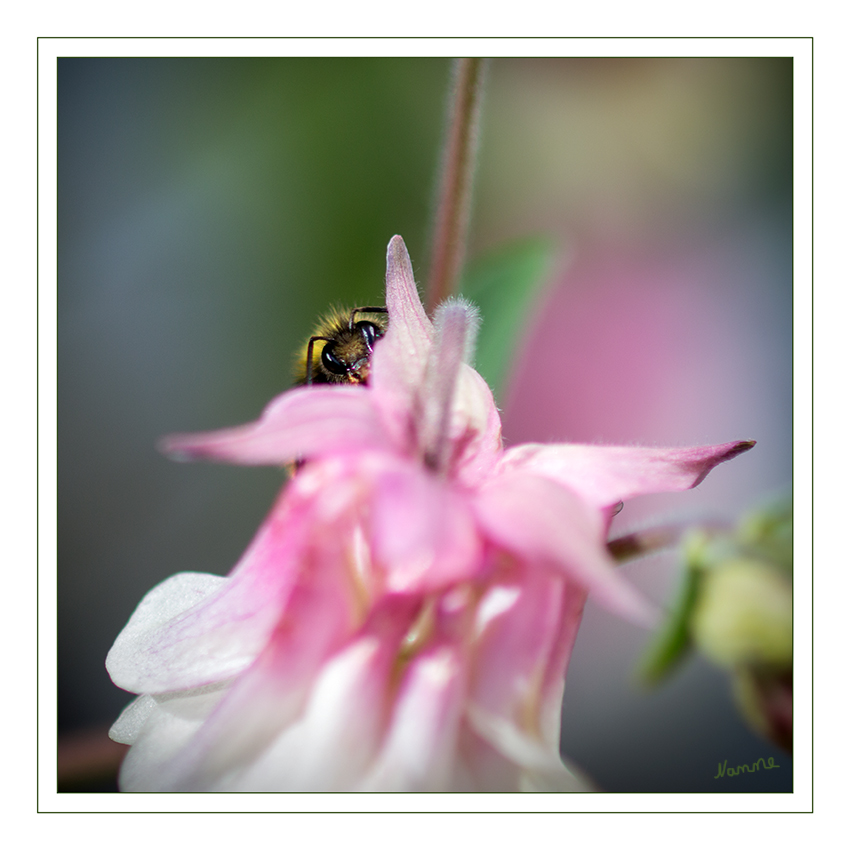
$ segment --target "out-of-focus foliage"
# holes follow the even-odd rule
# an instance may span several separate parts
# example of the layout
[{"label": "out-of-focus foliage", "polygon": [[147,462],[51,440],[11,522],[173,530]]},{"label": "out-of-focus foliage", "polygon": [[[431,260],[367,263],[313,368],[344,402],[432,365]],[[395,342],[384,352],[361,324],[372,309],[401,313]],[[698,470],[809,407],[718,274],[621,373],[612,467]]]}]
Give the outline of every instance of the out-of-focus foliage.
[{"label": "out-of-focus foliage", "polygon": [[792,513],[790,499],[749,514],[734,530],[693,529],[682,544],[685,566],[680,591],[664,625],[644,655],[640,672],[645,683],[658,684],[694,649],[731,674],[733,689],[741,712],[758,731],[789,749],[791,744],[792,640]]},{"label": "out-of-focus foliage", "polygon": [[497,398],[501,398],[504,383],[518,346],[522,342],[531,312],[539,304],[539,298],[552,267],[554,246],[551,240],[543,238],[529,238],[502,247],[480,258],[470,266],[462,282],[462,292],[480,307],[482,321],[476,352],[476,369],[485,377]]}]

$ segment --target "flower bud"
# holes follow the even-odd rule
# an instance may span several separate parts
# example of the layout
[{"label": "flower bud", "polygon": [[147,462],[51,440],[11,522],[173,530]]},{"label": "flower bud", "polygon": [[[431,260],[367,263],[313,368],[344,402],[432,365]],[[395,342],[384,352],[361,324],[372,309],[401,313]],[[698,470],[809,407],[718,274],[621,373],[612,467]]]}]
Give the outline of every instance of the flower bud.
[{"label": "flower bud", "polygon": [[732,558],[706,574],[691,619],[691,633],[697,645],[710,660],[723,667],[759,664],[790,666],[792,658],[792,589],[789,581],[769,565],[754,559]]}]

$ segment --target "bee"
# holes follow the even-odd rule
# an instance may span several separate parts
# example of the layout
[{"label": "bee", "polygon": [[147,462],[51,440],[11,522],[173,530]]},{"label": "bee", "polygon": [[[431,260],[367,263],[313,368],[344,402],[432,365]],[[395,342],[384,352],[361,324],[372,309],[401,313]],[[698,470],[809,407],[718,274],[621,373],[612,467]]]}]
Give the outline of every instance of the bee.
[{"label": "bee", "polygon": [[[357,307],[347,314],[341,310],[335,310],[324,318],[298,354],[295,370],[295,385],[330,384],[364,384],[368,382],[371,357],[375,342],[385,334],[388,326],[388,319],[386,307]],[[360,314],[367,314],[372,318],[354,320]],[[321,347],[315,343],[324,343]]]}]

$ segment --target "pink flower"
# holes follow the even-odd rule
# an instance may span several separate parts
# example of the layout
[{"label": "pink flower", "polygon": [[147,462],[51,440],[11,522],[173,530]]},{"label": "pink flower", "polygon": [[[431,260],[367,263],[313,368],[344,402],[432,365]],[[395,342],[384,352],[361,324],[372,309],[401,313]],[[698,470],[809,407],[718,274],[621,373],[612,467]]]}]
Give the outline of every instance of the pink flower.
[{"label": "pink flower", "polygon": [[257,422],[229,430],[166,439],[165,450],[180,456],[246,464],[306,462],[284,489],[253,542],[227,578],[185,572],[168,579],[145,596],[106,659],[115,684],[140,695],[112,727],[112,738],[132,745],[121,771],[123,790],[574,790],[588,787],[558,756],[560,709],[566,669],[588,591],[613,611],[644,624],[652,620],[652,609],[618,574],[604,544],[612,510],[619,501],[644,493],[687,489],[699,483],[714,466],[752,447],[752,442],[673,450],[569,445],[523,445],[503,450],[499,418],[489,387],[467,363],[478,321],[473,307],[456,299],[441,306],[432,325],[421,306],[404,242],[397,235],[389,243],[386,298],[390,328],[375,348],[369,386],[294,388],[272,401]]}]

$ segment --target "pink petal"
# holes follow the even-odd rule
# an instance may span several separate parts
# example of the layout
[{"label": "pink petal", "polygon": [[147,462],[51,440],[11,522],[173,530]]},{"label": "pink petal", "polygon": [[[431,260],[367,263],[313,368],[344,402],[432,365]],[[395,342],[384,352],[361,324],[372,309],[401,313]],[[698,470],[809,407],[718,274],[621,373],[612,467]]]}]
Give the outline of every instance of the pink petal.
[{"label": "pink petal", "polygon": [[755,441],[737,441],[719,445],[674,449],[660,449],[644,447],[616,447],[589,445],[557,444],[550,445],[526,444],[506,450],[501,466],[502,470],[520,469],[547,477],[571,488],[597,507],[608,507],[637,495],[685,490],[697,486],[714,467],[752,448]]},{"label": "pink petal", "polygon": [[203,596],[184,602],[187,594],[183,585],[172,584],[173,578],[150,593],[119,636],[108,658],[108,669],[116,685],[136,693],[157,693],[200,686],[232,677],[250,665],[265,646],[288,603],[305,565],[326,561],[348,565],[347,547],[352,543],[339,530],[353,521],[359,493],[357,482],[346,475],[347,467],[340,461],[310,463],[287,485],[246,551],[227,579],[215,577],[215,587]]},{"label": "pink petal", "polygon": [[595,595],[600,604],[642,625],[648,625],[655,621],[651,609],[635,589],[618,574],[602,540],[603,530],[601,514],[568,489],[544,477],[518,472],[508,472],[498,476],[481,489],[473,503],[474,510],[485,533],[492,541],[534,565],[541,565],[556,569]]},{"label": "pink petal", "polygon": [[566,582],[563,587],[559,629],[552,642],[541,686],[539,722],[540,734],[544,742],[554,746],[557,751],[560,745],[562,709],[564,694],[565,681],[572,652],[582,618],[586,597],[586,593],[572,582]]},{"label": "pink petal", "polygon": [[[409,628],[418,608],[416,599],[388,596],[377,607],[362,630],[341,651],[325,662],[318,674],[301,718],[282,733],[231,790],[345,791],[351,790],[364,774],[378,750],[388,721],[394,684],[394,669],[400,640]],[[243,721],[250,722],[250,717],[243,716]]]},{"label": "pink petal", "polygon": [[389,348],[397,348],[402,357],[402,362],[423,360],[427,354],[432,334],[432,325],[423,308],[415,282],[410,258],[402,238],[397,235],[389,241],[387,252],[386,291],[386,305],[390,319],[390,327],[386,337],[390,342]]},{"label": "pink petal", "polygon": [[490,475],[502,453],[501,420],[490,389],[480,374],[464,363],[461,369],[450,431],[450,438],[452,442],[452,453],[450,467],[457,480],[467,487],[476,488]]},{"label": "pink petal", "polygon": [[370,391],[384,415],[385,422],[397,441],[407,441],[411,438],[409,416],[415,393],[422,379],[433,333],[432,325],[425,313],[418,294],[409,257],[401,236],[396,236],[390,241],[387,252],[386,300],[390,324],[386,335],[375,346],[370,374]]},{"label": "pink petal", "polygon": [[441,644],[415,657],[409,666],[399,689],[388,733],[381,751],[374,765],[357,790],[366,791],[442,791],[448,788],[452,778],[465,690],[464,662],[457,647],[446,644]]},{"label": "pink petal", "polygon": [[314,455],[386,447],[387,437],[376,410],[366,391],[359,387],[336,387],[332,388],[306,387],[287,391],[268,404],[258,421],[241,426],[210,432],[165,437],[161,444],[162,450],[180,460],[207,459],[247,465],[278,465]]},{"label": "pink petal", "polygon": [[300,556],[305,536],[301,520],[306,509],[292,510],[284,494],[278,501],[229,578],[215,577],[214,590],[189,603],[185,584],[172,577],[147,595],[117,639],[107,659],[107,668],[116,685],[134,693],[157,693],[200,686],[228,678],[249,666],[265,644],[277,621],[298,575]]},{"label": "pink petal", "polygon": [[311,688],[326,661],[354,634],[356,626],[356,601],[351,594],[343,561],[334,559],[310,565],[293,591],[285,614],[278,623],[266,646],[249,669],[241,674],[198,732],[179,756],[179,763],[172,767],[168,790],[212,790],[228,776],[243,770],[256,760],[279,734],[301,714]]},{"label": "pink petal", "polygon": [[387,709],[385,692],[390,678],[389,665],[379,643],[362,638],[345,649],[326,663],[320,671],[302,717],[283,731],[243,774],[219,785],[216,790],[322,792],[349,791],[366,769],[379,744]]},{"label": "pink petal", "polygon": [[[552,572],[516,565],[501,581],[491,586],[479,604],[479,633],[474,645],[471,702],[480,709],[514,724],[526,734],[533,734],[558,753],[561,702],[557,703],[557,719],[553,727],[551,713],[554,690],[560,698],[569,655],[581,618],[586,592]],[[556,668],[560,678],[551,681]]]},{"label": "pink petal", "polygon": [[461,302],[448,302],[440,307],[435,327],[435,338],[430,350],[423,382],[415,398],[414,420],[417,438],[417,449],[426,466],[433,470],[445,472],[452,445],[449,439],[449,427],[452,420],[458,377],[474,328],[470,326],[472,318],[467,305]]},{"label": "pink petal", "polygon": [[479,613],[482,617],[481,631],[475,642],[472,700],[485,710],[514,719],[523,719],[536,700],[537,681],[553,639],[558,629],[563,578],[550,571],[517,568],[502,580],[490,586],[479,604]]},{"label": "pink petal", "polygon": [[427,592],[472,577],[481,566],[482,550],[474,521],[465,497],[444,481],[422,470],[418,465],[397,462],[386,466],[374,476],[370,523],[373,556],[378,567],[386,570],[386,588],[393,592]]}]

